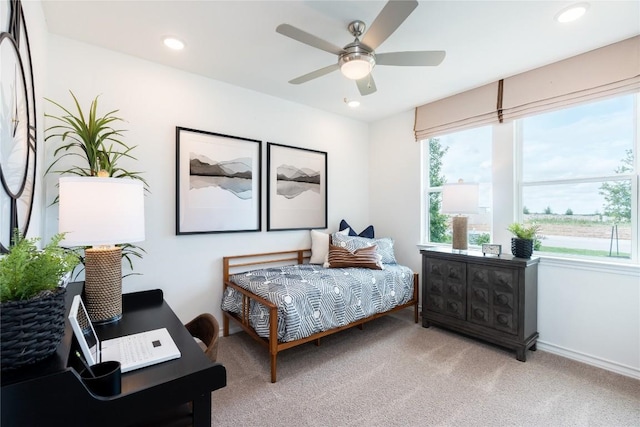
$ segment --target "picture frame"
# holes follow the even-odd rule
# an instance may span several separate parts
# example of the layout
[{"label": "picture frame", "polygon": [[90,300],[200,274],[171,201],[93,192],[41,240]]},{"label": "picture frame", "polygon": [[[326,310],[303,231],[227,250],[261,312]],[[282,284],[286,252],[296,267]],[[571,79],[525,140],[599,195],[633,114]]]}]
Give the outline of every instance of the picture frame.
[{"label": "picture frame", "polygon": [[327,229],[327,152],[284,145],[268,142],[267,150],[267,231],[297,230],[310,229]]},{"label": "picture frame", "polygon": [[176,127],[176,235],[208,233],[249,232],[261,231],[261,182],[262,142],[258,140],[227,135],[182,127]]}]

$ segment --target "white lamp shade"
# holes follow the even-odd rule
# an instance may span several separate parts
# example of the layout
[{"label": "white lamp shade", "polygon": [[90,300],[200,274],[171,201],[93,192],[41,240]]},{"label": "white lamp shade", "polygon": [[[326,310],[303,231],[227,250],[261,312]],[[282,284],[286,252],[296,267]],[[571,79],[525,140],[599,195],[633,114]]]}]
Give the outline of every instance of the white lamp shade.
[{"label": "white lamp shade", "polygon": [[357,59],[346,60],[342,63],[341,67],[341,71],[344,76],[350,79],[354,80],[358,80],[367,76],[371,72],[373,64],[371,62],[368,58],[355,58]]},{"label": "white lamp shade", "polygon": [[138,180],[121,178],[81,177],[62,177],[59,181],[59,233],[66,233],[62,244],[70,246],[109,245],[143,241],[145,237],[144,206],[144,192],[143,183]]},{"label": "white lamp shade", "polygon": [[459,183],[444,184],[442,194],[442,213],[461,214],[474,214],[479,212],[479,185],[476,183],[471,183],[457,182]]}]

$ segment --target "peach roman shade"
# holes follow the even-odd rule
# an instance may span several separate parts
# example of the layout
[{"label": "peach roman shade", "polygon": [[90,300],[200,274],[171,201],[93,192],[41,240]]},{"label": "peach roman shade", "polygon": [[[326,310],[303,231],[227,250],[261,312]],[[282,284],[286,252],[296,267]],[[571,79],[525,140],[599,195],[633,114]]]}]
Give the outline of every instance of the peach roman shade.
[{"label": "peach roman shade", "polygon": [[571,105],[596,100],[602,98],[634,92],[640,90],[640,35],[632,38],[542,67],[504,79],[503,120],[512,120],[561,108]]},{"label": "peach roman shade", "polygon": [[498,122],[497,107],[497,102],[499,83],[495,82],[421,106],[416,108],[415,124],[414,129],[417,141],[428,138],[469,128],[483,126]]},{"label": "peach roman shade", "polygon": [[503,80],[442,99],[416,108],[416,114],[414,130],[417,141],[431,137],[466,129],[516,119],[602,98],[640,91],[640,35],[625,40],[507,78]]}]

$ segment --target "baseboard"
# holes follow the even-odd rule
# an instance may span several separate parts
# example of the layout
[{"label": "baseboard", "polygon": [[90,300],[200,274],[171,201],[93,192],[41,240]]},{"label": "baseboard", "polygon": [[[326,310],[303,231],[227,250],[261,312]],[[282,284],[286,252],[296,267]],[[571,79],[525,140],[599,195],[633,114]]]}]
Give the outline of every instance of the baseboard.
[{"label": "baseboard", "polygon": [[636,379],[640,379],[640,369],[628,366],[593,356],[572,350],[539,340],[537,342],[537,349],[564,357],[613,372]]}]

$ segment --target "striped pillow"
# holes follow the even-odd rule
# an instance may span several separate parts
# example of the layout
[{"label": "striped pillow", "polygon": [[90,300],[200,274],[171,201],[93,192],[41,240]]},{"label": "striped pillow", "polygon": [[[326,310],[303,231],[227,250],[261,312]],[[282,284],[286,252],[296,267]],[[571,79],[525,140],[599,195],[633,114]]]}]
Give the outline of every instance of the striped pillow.
[{"label": "striped pillow", "polygon": [[377,254],[376,245],[358,249],[351,253],[348,249],[332,245],[330,244],[328,258],[329,268],[347,268],[349,267],[375,269],[379,270],[383,269],[381,262],[381,257]]}]

